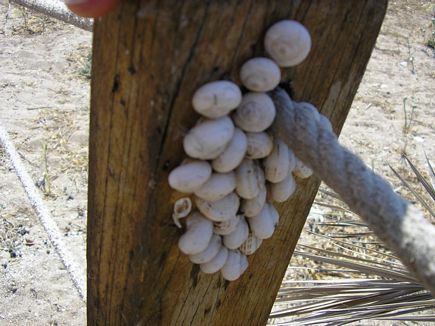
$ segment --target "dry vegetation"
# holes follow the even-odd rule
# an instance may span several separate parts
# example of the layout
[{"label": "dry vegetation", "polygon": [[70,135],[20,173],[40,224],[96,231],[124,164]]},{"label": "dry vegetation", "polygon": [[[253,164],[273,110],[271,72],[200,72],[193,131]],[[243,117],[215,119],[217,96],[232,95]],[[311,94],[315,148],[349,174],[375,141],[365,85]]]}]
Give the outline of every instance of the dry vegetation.
[{"label": "dry vegetation", "polygon": [[[86,186],[90,35],[24,9],[16,8],[9,10],[7,4],[0,2],[0,59],[1,64],[0,77],[0,124],[7,129],[53,216],[75,254],[84,266]],[[284,281],[269,323],[278,325],[300,317],[299,325],[317,322],[339,324],[363,319],[363,325],[370,318],[380,319],[379,325],[387,323],[384,319],[404,320],[404,324],[427,324],[435,320],[433,300],[390,252],[383,247],[368,228],[326,189],[322,187]],[[390,164],[424,200],[429,209],[435,210],[433,198],[403,157],[405,152],[432,188],[434,183],[425,159],[434,160],[434,150],[435,38],[434,4],[430,1],[401,0],[391,2],[385,23],[341,137],[343,142],[362,156],[365,161],[394,185],[396,191],[421,207],[434,223],[435,218],[391,170]],[[0,147],[0,264],[0,324],[69,325],[83,325],[85,318],[83,304],[77,296],[22,190],[8,159]]]}]

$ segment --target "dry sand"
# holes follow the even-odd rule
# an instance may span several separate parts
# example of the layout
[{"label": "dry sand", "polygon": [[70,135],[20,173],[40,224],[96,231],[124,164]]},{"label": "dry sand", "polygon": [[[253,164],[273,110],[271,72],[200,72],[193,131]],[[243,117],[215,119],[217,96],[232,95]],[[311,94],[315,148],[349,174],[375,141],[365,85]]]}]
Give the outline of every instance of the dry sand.
[{"label": "dry sand", "polygon": [[[7,2],[0,0],[0,124],[7,130],[48,209],[62,232],[64,240],[84,271],[85,265],[87,156],[89,101],[89,81],[82,74],[91,45],[91,34],[15,7],[8,11]],[[420,169],[425,169],[425,153],[432,161],[435,156],[434,108],[435,104],[435,51],[425,45],[429,37],[433,6],[431,1],[400,1],[390,2],[388,13],[367,70],[340,138],[343,143],[351,148],[379,173],[394,181],[388,165],[405,172],[401,152],[405,151]],[[8,158],[0,146],[0,325],[85,325],[85,308],[37,218]],[[409,128],[404,130],[405,123],[404,100]],[[403,187],[398,187],[398,191],[407,194]]]}]

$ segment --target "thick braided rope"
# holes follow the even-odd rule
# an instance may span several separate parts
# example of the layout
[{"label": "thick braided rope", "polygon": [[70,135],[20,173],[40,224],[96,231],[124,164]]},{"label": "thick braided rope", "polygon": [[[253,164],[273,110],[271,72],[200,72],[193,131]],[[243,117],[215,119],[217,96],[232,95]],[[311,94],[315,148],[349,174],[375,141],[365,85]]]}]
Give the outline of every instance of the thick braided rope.
[{"label": "thick braided rope", "polygon": [[388,183],[369,169],[360,158],[339,144],[328,120],[322,115],[310,104],[293,102],[285,91],[281,89],[275,89],[271,94],[277,109],[277,116],[274,128],[275,134],[288,144],[299,158],[313,169],[314,173],[336,192],[337,192],[352,210],[362,217],[379,238],[385,242],[389,248],[395,252],[401,260],[435,296],[435,227],[425,219],[419,210],[396,194]]}]

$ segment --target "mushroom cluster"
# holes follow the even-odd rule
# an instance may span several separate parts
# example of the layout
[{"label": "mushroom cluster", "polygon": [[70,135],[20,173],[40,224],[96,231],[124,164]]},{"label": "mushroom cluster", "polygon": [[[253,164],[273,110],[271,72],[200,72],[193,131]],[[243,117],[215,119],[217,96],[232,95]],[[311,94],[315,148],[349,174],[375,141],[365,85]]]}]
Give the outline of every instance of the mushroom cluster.
[{"label": "mushroom cluster", "polygon": [[193,95],[192,103],[194,110],[202,116],[197,123],[184,137],[183,148],[188,157],[169,174],[169,184],[173,189],[189,195],[175,202],[173,219],[180,228],[179,218],[185,218],[186,232],[179,238],[178,247],[195,264],[199,264],[203,273],[214,273],[220,271],[224,279],[231,281],[237,279],[248,267],[247,255],[253,254],[260,246],[262,241],[271,237],[279,220],[279,215],[272,202],[284,202],[294,193],[296,186],[294,176],[305,178],[312,174],[311,169],[300,161],[282,140],[273,137],[269,129],[276,117],[275,105],[267,93],[277,87],[281,79],[280,67],[289,67],[301,63],[308,54],[311,46],[310,36],[306,28],[296,21],[284,20],[271,26],[265,36],[265,48],[270,58],[262,57],[253,58],[244,63],[240,70],[240,80],[249,92],[243,94],[237,84],[224,80],[210,82],[199,88]]}]

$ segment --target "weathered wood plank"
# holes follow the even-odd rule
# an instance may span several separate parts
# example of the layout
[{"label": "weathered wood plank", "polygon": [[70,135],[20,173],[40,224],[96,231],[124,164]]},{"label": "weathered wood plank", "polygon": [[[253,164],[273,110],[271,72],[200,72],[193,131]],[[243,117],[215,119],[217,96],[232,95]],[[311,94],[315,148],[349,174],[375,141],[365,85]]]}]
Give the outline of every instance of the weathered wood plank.
[{"label": "weathered wood plank", "polygon": [[290,201],[280,206],[281,221],[272,239],[265,241],[258,253],[249,258],[250,266],[240,280],[232,283],[223,282],[220,275],[204,275],[177,250],[177,241],[182,232],[173,225],[171,218],[173,197],[167,182],[167,173],[183,159],[182,136],[198,118],[191,108],[191,98],[195,88],[208,81],[222,79],[238,80],[237,73],[243,61],[256,55],[264,55],[262,39],[268,26],[281,19],[290,18],[303,22],[311,32],[313,43],[312,52],[304,63],[284,72],[284,79],[291,82],[294,98],[312,102],[328,116],[337,132],[341,129],[364,71],[386,10],[386,0],[310,1],[144,1],[125,1],[117,12],[95,23],[91,106],[88,227],[88,323],[95,325],[261,325],[265,323],[319,184],[316,178],[299,182],[297,192]]}]

